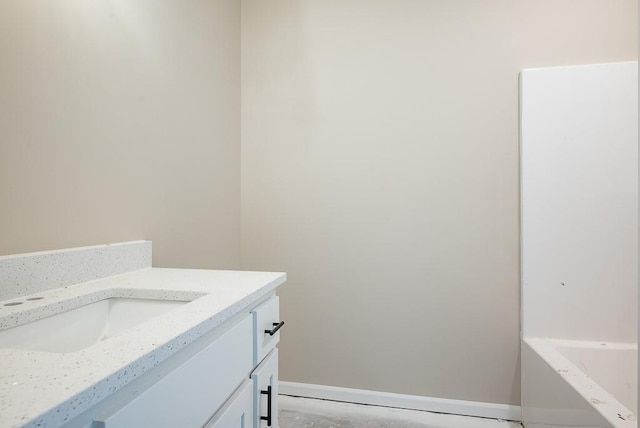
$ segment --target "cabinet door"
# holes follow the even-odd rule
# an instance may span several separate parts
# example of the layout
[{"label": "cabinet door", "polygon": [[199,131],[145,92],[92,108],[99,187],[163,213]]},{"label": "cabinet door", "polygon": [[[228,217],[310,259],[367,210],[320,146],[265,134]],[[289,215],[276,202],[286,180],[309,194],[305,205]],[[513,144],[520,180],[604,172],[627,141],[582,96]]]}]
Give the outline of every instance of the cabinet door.
[{"label": "cabinet door", "polygon": [[251,381],[247,379],[238,390],[205,426],[205,428],[249,428],[253,427],[254,419],[253,386]]},{"label": "cabinet door", "polygon": [[278,393],[278,349],[276,348],[270,353],[254,371],[251,376],[254,384],[254,428],[278,427],[278,407],[277,403]]}]

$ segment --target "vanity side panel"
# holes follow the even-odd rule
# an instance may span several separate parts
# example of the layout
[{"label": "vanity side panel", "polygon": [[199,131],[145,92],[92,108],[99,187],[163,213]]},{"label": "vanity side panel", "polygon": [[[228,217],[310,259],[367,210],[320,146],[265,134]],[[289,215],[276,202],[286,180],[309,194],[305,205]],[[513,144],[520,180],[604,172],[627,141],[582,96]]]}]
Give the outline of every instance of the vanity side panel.
[{"label": "vanity side panel", "polygon": [[238,324],[221,337],[128,404],[111,414],[104,414],[95,418],[97,426],[107,428],[121,428],[151,426],[158,428],[188,427],[203,426],[222,405],[233,391],[235,391],[252,368],[252,341],[253,329],[251,315],[246,315]]}]

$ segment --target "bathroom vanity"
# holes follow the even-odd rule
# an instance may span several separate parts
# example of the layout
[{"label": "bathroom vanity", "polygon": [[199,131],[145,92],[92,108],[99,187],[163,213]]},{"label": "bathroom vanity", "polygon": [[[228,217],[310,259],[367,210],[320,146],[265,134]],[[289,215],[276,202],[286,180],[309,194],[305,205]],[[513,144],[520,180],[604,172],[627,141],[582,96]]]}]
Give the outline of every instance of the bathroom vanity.
[{"label": "bathroom vanity", "polygon": [[[0,426],[93,427],[109,428],[146,426],[161,427],[277,427],[278,340],[283,323],[279,317],[279,299],[274,293],[287,277],[281,273],[150,268],[150,243],[138,242],[124,245],[148,245],[149,254],[141,265],[104,277],[92,267],[89,274],[69,275],[67,269],[75,269],[73,261],[57,274],[54,267],[49,273],[55,288],[45,289],[33,265],[50,264],[51,252],[23,256],[40,256],[39,261],[25,260],[17,270],[15,258],[0,257],[0,281],[33,281],[23,286],[31,293],[0,300]],[[12,270],[31,271],[31,275],[11,274]],[[130,249],[113,247],[104,252],[112,253]],[[87,251],[103,247],[87,247]],[[54,254],[55,264],[61,260]],[[70,276],[76,284],[68,284]]]}]

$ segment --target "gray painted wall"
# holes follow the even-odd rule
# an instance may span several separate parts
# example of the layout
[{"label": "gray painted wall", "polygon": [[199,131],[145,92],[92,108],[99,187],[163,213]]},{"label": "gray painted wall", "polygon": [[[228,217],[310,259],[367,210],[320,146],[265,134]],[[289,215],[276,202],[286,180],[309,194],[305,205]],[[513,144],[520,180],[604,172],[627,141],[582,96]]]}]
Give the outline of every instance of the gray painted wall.
[{"label": "gray painted wall", "polygon": [[637,1],[513,0],[359,0],[337,1],[289,0],[245,0],[242,13],[242,264],[245,269],[287,270],[290,279],[281,291],[281,312],[288,325],[280,347],[282,380],[476,401],[519,404],[519,211],[518,72],[523,68],[630,60],[637,58]]},{"label": "gray painted wall", "polygon": [[146,0],[124,1],[96,0],[4,0],[0,2],[0,228],[0,255],[142,239],[153,240],[154,262],[157,266],[228,268],[239,268],[240,250],[240,2],[236,0]]}]

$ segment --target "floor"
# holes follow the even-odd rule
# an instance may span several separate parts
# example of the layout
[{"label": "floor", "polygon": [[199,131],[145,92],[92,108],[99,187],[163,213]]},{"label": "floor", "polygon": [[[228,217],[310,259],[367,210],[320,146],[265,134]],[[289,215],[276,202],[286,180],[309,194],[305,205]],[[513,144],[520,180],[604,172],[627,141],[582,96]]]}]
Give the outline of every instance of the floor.
[{"label": "floor", "polygon": [[523,428],[519,423],[482,418],[443,414],[354,404],[279,395],[279,428],[286,428],[439,428]]}]

